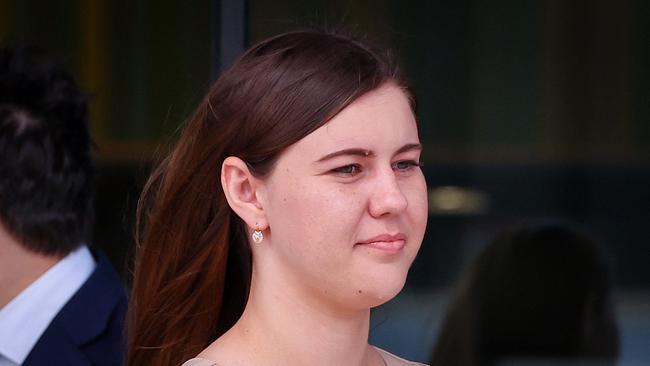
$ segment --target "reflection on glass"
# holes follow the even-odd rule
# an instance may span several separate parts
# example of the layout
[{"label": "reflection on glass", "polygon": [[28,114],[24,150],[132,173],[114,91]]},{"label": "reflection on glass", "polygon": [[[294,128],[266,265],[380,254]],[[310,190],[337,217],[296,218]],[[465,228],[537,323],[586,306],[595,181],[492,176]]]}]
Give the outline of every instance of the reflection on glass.
[{"label": "reflection on glass", "polygon": [[432,365],[524,365],[573,364],[577,362],[592,364],[614,364],[619,354],[619,339],[610,299],[608,272],[597,246],[589,237],[567,226],[554,225],[520,227],[503,233],[490,243],[467,270],[461,280],[456,296],[449,309],[431,360]]}]

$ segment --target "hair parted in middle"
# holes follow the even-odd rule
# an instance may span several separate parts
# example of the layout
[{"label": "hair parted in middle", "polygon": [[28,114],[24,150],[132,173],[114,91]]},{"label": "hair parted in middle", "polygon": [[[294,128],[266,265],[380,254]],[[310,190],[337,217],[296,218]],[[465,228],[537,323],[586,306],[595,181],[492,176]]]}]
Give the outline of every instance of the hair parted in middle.
[{"label": "hair parted in middle", "polygon": [[255,177],[264,178],[271,170],[280,153],[327,122],[357,98],[390,82],[402,88],[414,107],[414,100],[387,51],[370,47],[363,41],[338,33],[308,30],[285,33],[263,41],[249,49],[211,87],[207,95],[187,121],[180,138],[170,154],[153,173],[143,192],[138,211],[138,241],[129,322],[129,364],[176,365],[199,352],[233,325],[244,309],[249,289],[252,258],[245,224],[228,206],[220,181],[221,164],[230,155],[241,158]]}]

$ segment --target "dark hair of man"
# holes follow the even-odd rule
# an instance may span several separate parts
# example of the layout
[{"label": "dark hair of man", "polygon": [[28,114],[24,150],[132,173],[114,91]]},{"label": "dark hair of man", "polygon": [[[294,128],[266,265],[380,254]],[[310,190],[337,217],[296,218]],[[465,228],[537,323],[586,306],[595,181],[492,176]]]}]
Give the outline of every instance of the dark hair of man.
[{"label": "dark hair of man", "polygon": [[71,76],[61,68],[46,61],[36,49],[22,48],[14,50],[0,47],[0,222],[13,237],[29,250],[46,255],[64,255],[72,251],[88,238],[93,215],[93,168],[91,162],[88,123],[87,98],[79,89]]}]

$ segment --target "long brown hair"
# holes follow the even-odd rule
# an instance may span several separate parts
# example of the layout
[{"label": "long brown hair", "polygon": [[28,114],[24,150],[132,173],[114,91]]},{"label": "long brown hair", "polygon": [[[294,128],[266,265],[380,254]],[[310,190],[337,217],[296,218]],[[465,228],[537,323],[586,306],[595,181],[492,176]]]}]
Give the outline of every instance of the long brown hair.
[{"label": "long brown hair", "polygon": [[179,140],[170,154],[153,173],[143,192],[138,209],[138,228],[134,279],[129,318],[129,365],[176,365],[198,353],[232,326],[242,313],[248,295],[252,261],[245,225],[230,209],[220,184],[221,165],[227,156],[237,156],[246,162],[254,175],[263,177],[270,172],[280,152],[321,126],[358,97],[390,81],[404,87],[387,52],[376,50],[353,38],[338,34],[315,31],[298,31],[283,34],[264,41],[251,48],[212,85],[207,95],[186,123]]}]

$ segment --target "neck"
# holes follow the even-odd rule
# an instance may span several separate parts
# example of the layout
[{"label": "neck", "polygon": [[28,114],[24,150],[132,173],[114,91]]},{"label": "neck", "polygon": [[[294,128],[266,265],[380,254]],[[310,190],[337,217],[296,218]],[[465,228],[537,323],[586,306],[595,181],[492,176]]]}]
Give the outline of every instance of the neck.
[{"label": "neck", "polygon": [[53,256],[47,256],[30,251],[24,247],[8,233],[4,227],[0,224],[0,309],[2,308],[50,268],[58,262],[61,258]]},{"label": "neck", "polygon": [[274,365],[383,365],[380,356],[368,344],[369,320],[370,310],[344,311],[323,304],[317,299],[311,299],[294,284],[278,281],[277,276],[271,281],[261,281],[260,277],[273,278],[269,276],[257,276],[254,270],[248,302],[242,316],[235,326],[206,350],[202,356],[227,364]]}]

